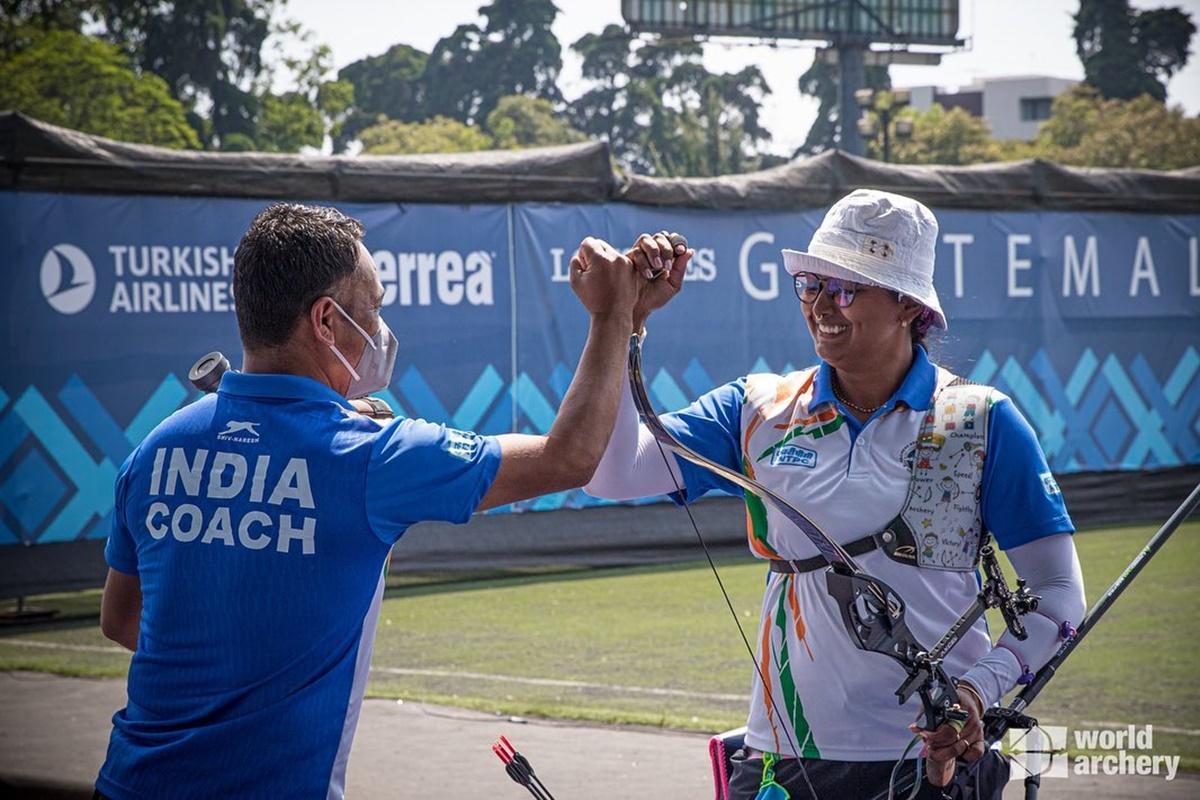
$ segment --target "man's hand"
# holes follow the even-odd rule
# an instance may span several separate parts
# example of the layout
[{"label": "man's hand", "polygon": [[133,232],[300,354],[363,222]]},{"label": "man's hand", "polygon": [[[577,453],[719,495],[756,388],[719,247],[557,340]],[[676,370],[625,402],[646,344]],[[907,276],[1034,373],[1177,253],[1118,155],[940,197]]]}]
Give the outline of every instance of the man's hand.
[{"label": "man's hand", "polygon": [[606,242],[598,238],[588,237],[582,243],[570,262],[570,281],[572,289],[592,315],[631,314],[645,280],[635,272],[631,261]]},{"label": "man's hand", "polygon": [[909,727],[925,739],[926,771],[928,780],[933,786],[944,787],[953,779],[956,767],[956,760],[960,758],[968,762],[976,761],[986,753],[982,720],[983,709],[978,694],[961,683],[958,689],[959,704],[970,715],[960,729],[950,722],[944,723],[935,731],[923,731],[915,726]]},{"label": "man's hand", "polygon": [[688,248],[682,236],[662,232],[655,234],[642,234],[625,254],[633,262],[634,268],[648,280],[643,286],[633,313],[634,331],[640,331],[650,313],[666,304],[682,288],[687,266],[695,252]]}]

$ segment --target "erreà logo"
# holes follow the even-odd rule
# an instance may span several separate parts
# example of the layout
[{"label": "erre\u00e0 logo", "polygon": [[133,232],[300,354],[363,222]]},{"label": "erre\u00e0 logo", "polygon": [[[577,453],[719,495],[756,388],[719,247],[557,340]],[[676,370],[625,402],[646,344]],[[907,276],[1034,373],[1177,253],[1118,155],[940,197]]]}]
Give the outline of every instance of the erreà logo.
[{"label": "erre\u00e0 logo", "polygon": [[46,300],[56,311],[68,315],[79,313],[89,305],[95,293],[96,283],[95,270],[88,256],[79,248],[70,244],[59,244],[52,247],[45,255],[41,263],[40,280],[41,289]]}]

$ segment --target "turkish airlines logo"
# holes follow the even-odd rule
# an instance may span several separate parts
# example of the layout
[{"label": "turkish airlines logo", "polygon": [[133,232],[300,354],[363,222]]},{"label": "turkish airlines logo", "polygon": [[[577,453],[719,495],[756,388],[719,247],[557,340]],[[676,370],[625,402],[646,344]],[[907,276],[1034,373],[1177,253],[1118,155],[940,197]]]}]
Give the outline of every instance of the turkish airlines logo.
[{"label": "turkish airlines logo", "polygon": [[235,421],[227,421],[227,428],[216,435],[218,440],[246,443],[257,443],[260,437],[257,427],[261,422]]},{"label": "turkish airlines logo", "polygon": [[43,294],[50,306],[60,313],[68,315],[79,313],[89,305],[95,293],[96,283],[95,270],[88,256],[79,248],[70,244],[58,244],[51,248],[44,257],[41,264],[40,283]]}]

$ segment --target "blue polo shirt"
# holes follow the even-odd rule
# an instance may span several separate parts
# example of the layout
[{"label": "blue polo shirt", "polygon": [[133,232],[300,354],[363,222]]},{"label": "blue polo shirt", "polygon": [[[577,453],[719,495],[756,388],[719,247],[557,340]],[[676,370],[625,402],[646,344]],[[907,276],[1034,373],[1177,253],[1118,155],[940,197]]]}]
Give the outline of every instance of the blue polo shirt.
[{"label": "blue polo shirt", "polygon": [[96,784],[99,790],[112,798],[321,798],[342,796],[346,763],[366,682],[388,551],[409,525],[424,520],[466,522],[493,481],[501,459],[497,440],[419,420],[403,419],[384,425],[356,414],[346,399],[315,380],[296,376],[226,373],[218,391],[178,411],[153,430],[124,464],[117,480],[112,530],[105,551],[111,568],[140,578],[143,605],[138,642],[128,676],[128,706],[115,714],[108,753]]},{"label": "blue polo shirt", "polygon": [[[983,522],[1003,550],[1041,538],[1075,530],[1033,428],[1008,397],[1003,397],[990,408],[988,419],[988,444],[982,481],[981,510]],[[663,416],[664,423],[680,442],[717,463],[741,471],[741,418],[745,396],[745,379],[738,379],[710,391],[684,410]],[[824,362],[818,363],[810,409],[826,403],[834,404],[845,419],[851,445],[865,427],[901,404],[918,409],[929,408],[937,382],[937,371],[923,347],[917,346],[911,368],[893,395],[864,424],[841,405],[833,394],[831,368]],[[678,458],[689,503],[710,491],[741,495],[741,490],[716,474]]]}]

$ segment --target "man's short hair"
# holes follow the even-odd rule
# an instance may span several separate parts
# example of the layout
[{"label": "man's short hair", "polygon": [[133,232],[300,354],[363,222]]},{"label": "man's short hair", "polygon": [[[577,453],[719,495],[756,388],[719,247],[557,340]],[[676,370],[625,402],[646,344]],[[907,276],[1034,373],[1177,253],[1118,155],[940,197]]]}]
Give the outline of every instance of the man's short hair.
[{"label": "man's short hair", "polygon": [[362,223],[332,208],[294,204],[275,204],[258,213],[234,253],[233,292],[240,336],[244,347],[252,349],[282,345],[289,339],[298,321],[318,298],[329,293],[335,285],[355,272],[358,259],[357,245],[365,232]]}]

